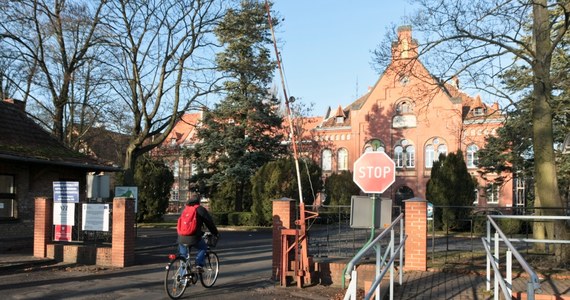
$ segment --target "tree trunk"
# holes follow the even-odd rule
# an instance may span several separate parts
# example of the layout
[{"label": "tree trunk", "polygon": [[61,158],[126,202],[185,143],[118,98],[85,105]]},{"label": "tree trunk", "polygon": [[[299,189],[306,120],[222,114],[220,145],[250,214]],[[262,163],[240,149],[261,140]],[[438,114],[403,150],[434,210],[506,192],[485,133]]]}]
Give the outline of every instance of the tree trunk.
[{"label": "tree trunk", "polygon": [[[553,141],[552,109],[549,104],[552,92],[552,84],[550,76],[552,51],[551,46],[549,16],[546,0],[536,0],[533,5],[533,32],[534,48],[536,52],[535,60],[532,67],[534,75],[533,90],[534,99],[532,120],[533,124],[533,141],[535,160],[535,183],[537,187],[537,194],[543,208],[549,208],[540,210],[539,214],[558,215],[563,215],[562,203],[558,188]],[[567,233],[565,222],[556,222],[552,233],[547,230],[548,239],[567,239]],[[563,250],[569,247],[555,246],[555,253],[559,263],[567,262],[570,256],[570,251]]]},{"label": "tree trunk", "polygon": [[137,157],[137,152],[135,147],[131,145],[130,144],[125,153],[124,170],[123,181],[123,185],[128,186],[134,186],[135,184],[134,178],[134,174]]}]

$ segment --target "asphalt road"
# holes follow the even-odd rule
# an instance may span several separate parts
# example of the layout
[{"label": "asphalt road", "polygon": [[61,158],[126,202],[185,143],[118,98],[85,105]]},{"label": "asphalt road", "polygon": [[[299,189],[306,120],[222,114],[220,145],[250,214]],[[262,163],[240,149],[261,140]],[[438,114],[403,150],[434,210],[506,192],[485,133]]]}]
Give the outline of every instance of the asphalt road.
[{"label": "asphalt road", "polygon": [[[168,254],[175,252],[175,229],[138,229],[136,265],[124,268],[104,268],[93,266],[81,266],[61,264],[42,267],[34,270],[21,270],[6,274],[0,274],[0,299],[129,299],[167,299],[163,284]],[[272,254],[271,231],[246,232],[242,231],[221,231],[221,237],[215,250],[220,257],[220,275],[214,287],[207,289],[198,284],[187,289],[182,299],[240,299],[253,298],[257,300],[268,299],[331,299],[325,294],[333,292],[322,287],[322,290],[308,289],[283,288],[271,279],[271,262]]]}]

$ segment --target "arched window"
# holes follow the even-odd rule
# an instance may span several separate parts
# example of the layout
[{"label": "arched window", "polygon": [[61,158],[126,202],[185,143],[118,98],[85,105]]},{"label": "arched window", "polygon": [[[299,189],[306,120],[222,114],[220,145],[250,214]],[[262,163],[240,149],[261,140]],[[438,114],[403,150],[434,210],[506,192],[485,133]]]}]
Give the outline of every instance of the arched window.
[{"label": "arched window", "polygon": [[441,154],[447,156],[448,152],[447,145],[443,144],[440,144],[437,149],[437,153],[436,160],[438,159]]},{"label": "arched window", "polygon": [[412,145],[405,147],[405,166],[408,168],[414,168],[415,166],[415,147]]},{"label": "arched window", "polygon": [[399,114],[403,114],[412,113],[413,111],[413,107],[411,102],[407,100],[405,100],[400,102],[399,102],[396,107],[397,113]]},{"label": "arched window", "polygon": [[329,149],[325,149],[322,153],[322,170],[325,171],[332,171],[332,151]]},{"label": "arched window", "polygon": [[427,141],[425,148],[425,168],[432,168],[435,161],[438,161],[440,154],[447,155],[448,153],[448,148],[445,142],[446,141],[439,137],[435,137],[432,139]]},{"label": "arched window", "polygon": [[433,145],[429,144],[425,146],[425,167],[427,168],[431,168],[433,167],[433,163],[435,159],[434,157],[435,153],[434,154],[434,149]]},{"label": "arched window", "polygon": [[401,168],[403,167],[404,155],[402,146],[399,146],[399,145],[394,148],[394,157],[393,159],[395,163],[396,168]]},{"label": "arched window", "polygon": [[385,152],[385,147],[383,142],[377,139],[373,139],[366,143],[365,147],[364,148],[364,152],[373,152],[371,151]]},{"label": "arched window", "polygon": [[348,151],[346,148],[342,148],[340,149],[339,149],[337,154],[338,170],[340,171],[344,170],[348,170]]},{"label": "arched window", "polygon": [[467,156],[466,160],[466,163],[468,168],[473,168],[477,167],[478,163],[477,151],[480,149],[476,146],[477,145],[472,144],[467,147],[466,156]]}]

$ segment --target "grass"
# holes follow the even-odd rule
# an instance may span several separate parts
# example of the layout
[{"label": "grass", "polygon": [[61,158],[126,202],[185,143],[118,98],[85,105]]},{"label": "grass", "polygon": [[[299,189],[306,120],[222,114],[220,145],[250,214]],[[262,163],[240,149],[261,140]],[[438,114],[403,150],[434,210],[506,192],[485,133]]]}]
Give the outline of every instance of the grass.
[{"label": "grass", "polygon": [[[428,252],[428,268],[439,271],[465,273],[480,275],[486,275],[486,253],[482,251],[440,251],[434,253]],[[566,266],[560,266],[555,262],[555,258],[553,254],[538,253],[532,251],[520,253],[539,277],[546,278],[550,278],[554,277],[561,278],[570,278],[570,269]],[[528,276],[526,272],[513,256],[513,277]],[[502,273],[505,273],[505,254],[503,249],[499,259],[499,266]]]}]

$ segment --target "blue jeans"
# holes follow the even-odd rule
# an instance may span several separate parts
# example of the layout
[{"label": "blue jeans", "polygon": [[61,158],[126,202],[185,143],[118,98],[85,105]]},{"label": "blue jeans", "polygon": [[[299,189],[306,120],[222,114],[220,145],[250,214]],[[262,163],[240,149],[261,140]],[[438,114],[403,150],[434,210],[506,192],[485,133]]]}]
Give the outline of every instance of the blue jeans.
[{"label": "blue jeans", "polygon": [[[197,248],[196,262],[196,265],[200,266],[204,266],[204,262],[207,249],[207,245],[203,239],[201,239],[198,243],[197,245],[193,245]],[[179,251],[180,255],[184,257],[188,257],[188,248],[187,246],[183,244],[179,244]]]}]

